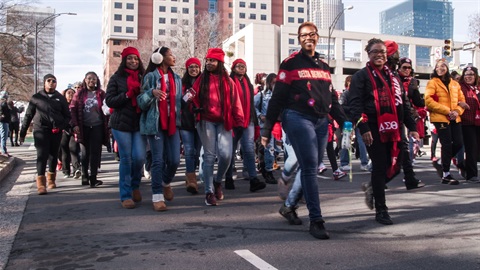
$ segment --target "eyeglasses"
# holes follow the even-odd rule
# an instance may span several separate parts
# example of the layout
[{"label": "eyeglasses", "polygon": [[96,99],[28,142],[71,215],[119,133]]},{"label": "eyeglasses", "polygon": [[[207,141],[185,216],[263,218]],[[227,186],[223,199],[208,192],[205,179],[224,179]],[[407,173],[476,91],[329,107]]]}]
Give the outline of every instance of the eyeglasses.
[{"label": "eyeglasses", "polygon": [[384,50],[380,50],[374,49],[375,50],[371,50],[367,53],[372,54],[384,54],[388,53]]},{"label": "eyeglasses", "polygon": [[53,79],[47,79],[46,81],[48,82],[57,83],[57,81]]},{"label": "eyeglasses", "polygon": [[464,77],[471,76],[475,76],[475,74],[473,73],[466,73],[465,72]]},{"label": "eyeglasses", "polygon": [[306,39],[308,37],[313,38],[317,37],[318,34],[315,32],[311,32],[309,33],[305,33],[299,34],[299,37],[303,39]]},{"label": "eyeglasses", "polygon": [[234,67],[242,69],[247,67],[244,65],[238,64]]},{"label": "eyeglasses", "polygon": [[402,66],[401,69],[406,70],[410,70],[413,68],[410,66]]},{"label": "eyeglasses", "polygon": [[190,69],[199,69],[200,67],[196,65],[191,65],[187,68]]}]

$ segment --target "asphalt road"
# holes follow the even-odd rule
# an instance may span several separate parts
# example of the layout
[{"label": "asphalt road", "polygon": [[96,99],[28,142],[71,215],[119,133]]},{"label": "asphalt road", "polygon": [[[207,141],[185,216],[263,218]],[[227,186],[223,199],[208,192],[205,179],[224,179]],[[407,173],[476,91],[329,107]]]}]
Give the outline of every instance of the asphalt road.
[{"label": "asphalt road", "polygon": [[38,196],[33,182],[35,151],[23,146],[10,149],[11,153],[22,160],[0,185],[0,266],[4,269],[245,269],[480,269],[480,184],[462,183],[458,186],[441,185],[427,157],[417,159],[416,176],[428,185],[420,190],[406,191],[400,176],[388,185],[387,201],[394,224],[388,227],[374,221],[374,212],[366,207],[360,184],[369,179],[369,173],[359,171],[359,161],[354,159],[352,180],[345,178],[333,182],[330,169],[318,178],[322,210],[331,239],[317,240],[308,234],[308,215],[304,205],[297,211],[304,224],[299,226],[290,225],[277,213],[282,201],[277,197],[275,185],[267,185],[267,189],[254,193],[248,192],[248,182],[241,179],[235,180],[236,190],[225,190],[225,200],[215,207],[209,207],[204,205],[203,184],[199,195],[191,195],[185,191],[183,161],[175,179],[174,200],[167,203],[168,212],[155,212],[152,208],[150,183],[144,179],[141,188],[144,200],[136,209],[128,210],[121,207],[118,192],[118,164],[109,153],[104,152],[102,170],[98,177],[106,183],[98,189],[80,186],[80,180],[69,179],[57,181],[58,188],[43,196]]}]

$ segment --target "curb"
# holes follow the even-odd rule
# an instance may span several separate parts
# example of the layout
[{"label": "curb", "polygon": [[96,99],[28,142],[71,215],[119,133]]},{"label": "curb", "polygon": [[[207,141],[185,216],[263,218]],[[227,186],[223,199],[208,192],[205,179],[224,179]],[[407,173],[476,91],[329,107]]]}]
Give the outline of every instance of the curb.
[{"label": "curb", "polygon": [[10,173],[15,166],[17,160],[18,159],[12,156],[7,159],[3,160],[0,160],[0,182],[2,182],[5,177]]}]

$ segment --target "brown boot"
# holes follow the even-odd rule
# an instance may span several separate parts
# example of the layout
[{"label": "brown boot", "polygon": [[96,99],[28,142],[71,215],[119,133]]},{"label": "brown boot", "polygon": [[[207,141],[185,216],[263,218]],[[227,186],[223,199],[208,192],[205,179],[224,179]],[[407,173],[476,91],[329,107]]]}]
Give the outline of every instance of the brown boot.
[{"label": "brown boot", "polygon": [[56,181],[56,172],[47,172],[47,177],[46,177],[48,185],[48,189],[52,189],[56,188],[55,179]]},{"label": "brown boot", "polygon": [[187,191],[193,194],[197,194],[198,192],[198,187],[197,183],[196,174],[194,173],[186,173],[186,185]]},{"label": "brown boot", "polygon": [[47,194],[46,185],[46,177],[44,176],[37,176],[36,180],[38,195],[43,195]]}]

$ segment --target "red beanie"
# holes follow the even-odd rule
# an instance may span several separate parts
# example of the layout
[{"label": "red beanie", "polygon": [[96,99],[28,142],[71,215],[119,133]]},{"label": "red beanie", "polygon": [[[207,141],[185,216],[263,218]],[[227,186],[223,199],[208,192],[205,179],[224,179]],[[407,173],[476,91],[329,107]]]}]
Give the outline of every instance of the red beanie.
[{"label": "red beanie", "polygon": [[190,58],[186,61],[185,66],[185,67],[187,70],[189,66],[193,64],[197,64],[200,68],[201,67],[201,63],[199,59],[194,57]]},{"label": "red beanie", "polygon": [[395,41],[389,40],[385,40],[384,43],[387,49],[387,56],[389,56],[393,55],[396,51],[398,51],[399,46],[398,45]]},{"label": "red beanie", "polygon": [[246,62],[242,59],[238,58],[240,59],[236,59],[233,63],[231,67],[232,71],[234,69],[236,65],[240,63],[246,66]]},{"label": "red beanie", "polygon": [[212,48],[208,49],[208,50],[205,58],[209,58],[217,60],[223,63],[224,63],[224,60],[225,54],[223,50],[219,48]]},{"label": "red beanie", "polygon": [[135,55],[140,58],[140,56],[139,52],[136,48],[132,47],[128,47],[124,48],[121,54],[122,58],[128,57],[127,56],[132,54]]}]

